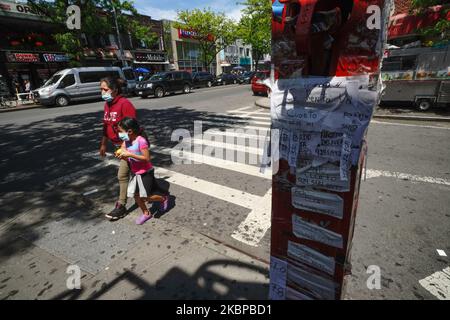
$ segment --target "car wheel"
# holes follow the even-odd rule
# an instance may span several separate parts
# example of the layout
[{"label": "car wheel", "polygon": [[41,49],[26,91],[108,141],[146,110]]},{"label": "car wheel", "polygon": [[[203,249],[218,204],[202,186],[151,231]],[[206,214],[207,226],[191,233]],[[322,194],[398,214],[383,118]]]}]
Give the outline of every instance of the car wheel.
[{"label": "car wheel", "polygon": [[237,80],[234,80],[233,83],[236,84],[237,84]]},{"label": "car wheel", "polygon": [[155,90],[155,97],[160,98],[162,98],[164,96],[164,92],[163,88],[159,87],[158,86]]},{"label": "car wheel", "polygon": [[422,100],[418,100],[417,105],[418,109],[421,111],[426,111],[432,108],[432,104],[429,100],[425,99],[420,99]]},{"label": "car wheel", "polygon": [[207,86],[208,88],[212,87],[212,82],[210,81],[207,82]]},{"label": "car wheel", "polygon": [[69,100],[68,97],[67,97],[63,95],[58,95],[60,96],[57,96],[55,100],[55,104],[59,107],[67,106],[69,104]]},{"label": "car wheel", "polygon": [[227,84],[226,81],[223,81],[223,85],[226,85]]},{"label": "car wheel", "polygon": [[185,84],[183,88],[183,93],[187,94],[190,93],[191,89],[189,84]]}]

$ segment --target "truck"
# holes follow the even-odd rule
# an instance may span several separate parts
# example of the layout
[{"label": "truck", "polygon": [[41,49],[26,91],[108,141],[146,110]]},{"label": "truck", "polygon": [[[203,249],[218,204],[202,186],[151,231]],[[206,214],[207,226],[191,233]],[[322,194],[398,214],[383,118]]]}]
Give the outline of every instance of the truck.
[{"label": "truck", "polygon": [[424,47],[401,49],[395,49],[387,50],[382,65],[381,74],[383,85],[381,100],[381,105],[394,104],[412,105],[421,111],[426,111],[434,107],[444,107],[448,108],[450,105],[450,44],[439,48]]}]

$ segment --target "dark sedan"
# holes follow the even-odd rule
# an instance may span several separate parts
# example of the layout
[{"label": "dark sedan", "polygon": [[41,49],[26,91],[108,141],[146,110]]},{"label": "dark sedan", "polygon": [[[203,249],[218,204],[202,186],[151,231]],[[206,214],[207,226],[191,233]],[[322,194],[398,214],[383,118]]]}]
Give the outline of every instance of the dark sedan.
[{"label": "dark sedan", "polygon": [[216,84],[219,85],[235,84],[238,83],[238,79],[236,75],[232,74],[228,74],[224,73],[216,77]]}]

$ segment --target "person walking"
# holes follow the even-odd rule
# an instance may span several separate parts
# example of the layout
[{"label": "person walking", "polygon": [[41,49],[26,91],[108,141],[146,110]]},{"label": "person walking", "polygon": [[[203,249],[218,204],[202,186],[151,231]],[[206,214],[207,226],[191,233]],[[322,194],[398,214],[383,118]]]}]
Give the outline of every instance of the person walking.
[{"label": "person walking", "polygon": [[[102,97],[105,102],[104,108],[103,125],[103,134],[101,140],[99,153],[101,157],[105,157],[107,148],[108,141],[113,145],[116,151],[121,148],[122,141],[119,137],[118,123],[125,117],[136,118],[136,110],[132,103],[126,98],[121,95],[124,82],[122,79],[109,77],[101,80],[100,84]],[[126,207],[127,201],[127,192],[129,176],[129,167],[126,159],[121,159],[117,175],[119,186],[119,198],[113,210],[104,216],[111,220],[116,220],[126,215],[127,211]]]},{"label": "person walking", "polygon": [[167,212],[169,200],[169,192],[160,187],[154,175],[154,168],[151,159],[149,148],[150,143],[147,135],[144,130],[134,118],[125,117],[118,123],[119,132],[119,136],[123,141],[122,148],[116,151],[116,157],[122,160],[127,160],[131,170],[131,178],[128,187],[128,197],[134,197],[136,202],[142,211],[142,215],[137,218],[136,224],[141,225],[152,218],[152,214],[144,202],[160,202],[160,213]]}]

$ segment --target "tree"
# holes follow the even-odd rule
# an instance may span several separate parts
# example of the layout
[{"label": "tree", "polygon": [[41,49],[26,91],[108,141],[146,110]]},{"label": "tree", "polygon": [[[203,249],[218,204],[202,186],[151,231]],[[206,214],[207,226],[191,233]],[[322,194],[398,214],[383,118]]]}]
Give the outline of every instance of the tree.
[{"label": "tree", "polygon": [[428,40],[425,44],[432,45],[445,45],[449,43],[450,37],[450,21],[446,19],[449,14],[450,6],[446,0],[412,0],[412,4],[411,9],[416,11],[416,14],[425,14],[425,13],[429,7],[437,5],[444,5],[444,7],[440,13],[440,18],[434,25],[423,28],[417,31]]},{"label": "tree", "polygon": [[181,22],[176,22],[173,27],[177,28],[192,31],[191,36],[194,39],[198,41],[202,60],[205,68],[207,69],[215,59],[216,55],[226,47],[236,41],[237,37],[237,26],[234,21],[226,17],[224,13],[216,13],[209,8],[201,10],[199,9],[195,9],[191,11],[187,10],[178,12],[178,20]]},{"label": "tree", "polygon": [[269,0],[246,0],[246,2],[239,3],[246,6],[243,10],[243,14],[238,26],[238,35],[243,41],[245,45],[252,45],[254,69],[257,70],[259,62],[265,55],[271,53],[271,28],[272,6],[272,2]]},{"label": "tree", "polygon": [[[140,17],[133,5],[132,1],[112,0],[54,0],[52,3],[47,0],[28,0],[28,5],[45,16],[47,20],[60,26],[58,31],[53,36],[60,48],[64,52],[70,57],[72,65],[79,65],[83,56],[83,49],[81,37],[84,33],[87,37],[104,36],[115,33],[115,25],[113,11],[115,7],[117,14],[117,20],[121,33],[130,33],[133,38],[144,42],[149,48],[157,41],[158,37],[151,31],[149,27],[139,23]],[[80,6],[81,12],[81,30],[69,30],[66,26],[67,17],[66,12],[68,6],[75,5]]]}]

